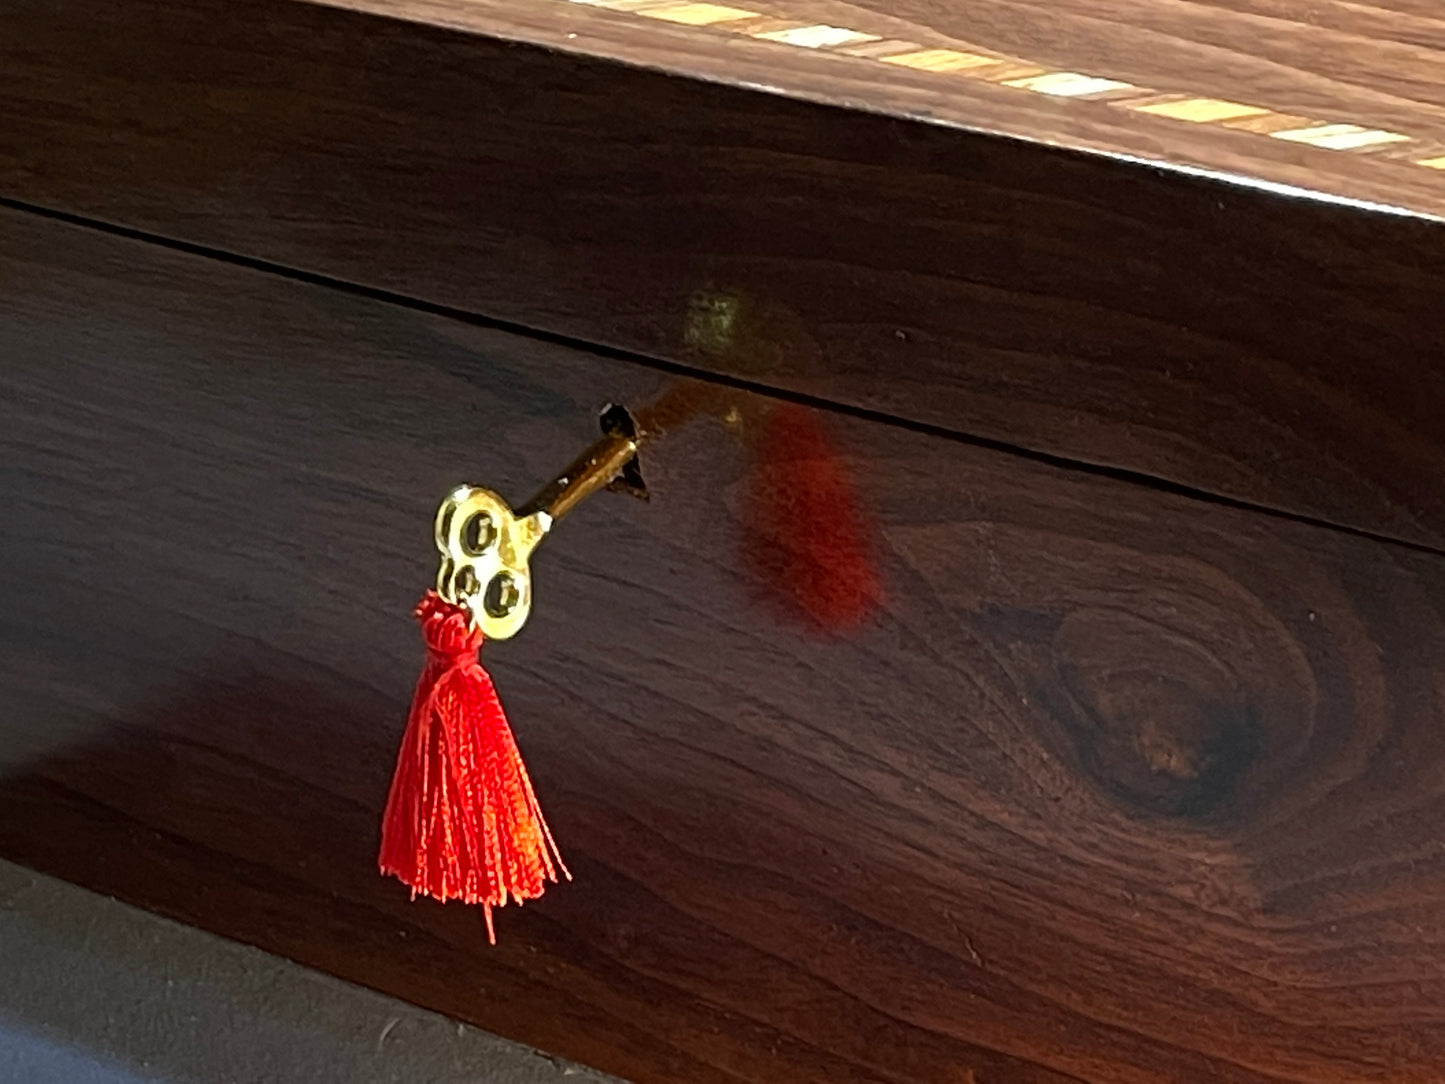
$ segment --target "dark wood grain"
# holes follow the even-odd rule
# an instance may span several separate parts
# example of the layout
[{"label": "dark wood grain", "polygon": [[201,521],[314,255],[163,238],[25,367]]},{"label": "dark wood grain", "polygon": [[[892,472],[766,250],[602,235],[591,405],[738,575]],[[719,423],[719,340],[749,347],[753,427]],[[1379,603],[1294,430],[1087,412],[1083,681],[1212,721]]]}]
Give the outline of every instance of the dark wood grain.
[{"label": "dark wood grain", "polygon": [[[887,600],[855,634],[821,637],[776,616],[741,537],[753,474],[734,429],[710,419],[673,431],[643,462],[651,502],[599,496],[564,522],[537,558],[537,608],[523,636],[486,651],[575,880],[501,920],[494,951],[474,910],[416,903],[374,871],[377,822],[420,647],[406,611],[432,573],[428,526],[436,497],[464,477],[522,495],[591,439],[600,403],[644,401],[668,385],[647,369],[7,211],[0,226],[0,853],[639,1081],[1437,1081],[1445,1042],[1445,560],[1326,529],[1245,513],[861,420],[820,414],[855,477]],[[767,401],[739,395],[744,435]]]},{"label": "dark wood grain", "polygon": [[[1071,459],[1131,470],[1186,486],[1434,547],[1445,545],[1445,306],[1445,251],[1440,224],[1297,200],[1031,144],[792,101],[448,30],[282,0],[29,2],[0,10],[0,194],[502,319]],[[735,298],[739,322],[727,348],[699,344],[690,315],[700,297]]]},{"label": "dark wood grain", "polygon": [[[1416,164],[1445,154],[1445,21],[1436,9],[1410,11],[1336,0],[1236,0],[1160,3],[1150,0],[988,0],[962,5],[933,0],[848,3],[837,0],[733,0],[729,7],[758,13],[763,19],[684,27],[640,10],[575,12],[562,0],[317,0],[328,5],[515,39],[795,96],[1088,149],[1293,185],[1311,191],[1384,203],[1439,216],[1445,209],[1445,177]],[[933,49],[980,50],[1046,71],[1080,72],[1129,83],[1160,95],[1241,101],[1305,121],[1344,122],[1409,135],[1406,142],[1376,145],[1364,153],[1328,152],[1225,126],[1186,124],[1120,108],[1117,97],[1055,99],[960,73],[917,71],[872,59],[873,45],[815,50],[749,38],[747,27],[766,20],[765,32],[784,26],[827,25]]]}]

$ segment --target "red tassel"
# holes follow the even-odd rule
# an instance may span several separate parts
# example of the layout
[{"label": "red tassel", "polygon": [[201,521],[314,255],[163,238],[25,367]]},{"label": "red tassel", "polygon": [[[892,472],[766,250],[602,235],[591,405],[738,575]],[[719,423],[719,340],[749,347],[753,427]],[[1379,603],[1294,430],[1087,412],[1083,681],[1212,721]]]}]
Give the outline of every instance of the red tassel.
[{"label": "red tassel", "polygon": [[381,872],[397,876],[417,894],[483,905],[490,942],[496,944],[491,908],[541,896],[547,881],[556,882],[558,869],[570,880],[539,807],[526,770],[492,682],[477,657],[484,636],[470,625],[467,611],[428,591],[415,610],[428,650],[428,661],[417,685],[384,816],[379,861]]},{"label": "red tassel", "polygon": [[882,600],[883,594],[868,542],[868,523],[847,473],[815,411],[794,403],[779,403],[770,412],[762,425],[756,450],[759,462],[748,493],[748,557],[764,574],[768,598],[791,615],[824,631],[838,632],[857,627]]}]

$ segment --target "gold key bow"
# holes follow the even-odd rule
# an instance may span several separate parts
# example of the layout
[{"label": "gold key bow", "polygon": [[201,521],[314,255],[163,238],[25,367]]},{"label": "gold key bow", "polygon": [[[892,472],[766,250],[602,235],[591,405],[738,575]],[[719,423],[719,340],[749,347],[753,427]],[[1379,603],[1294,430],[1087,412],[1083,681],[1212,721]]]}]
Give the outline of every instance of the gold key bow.
[{"label": "gold key bow", "polygon": [[471,623],[490,639],[506,639],[517,634],[528,618],[532,600],[530,556],[554,524],[588,495],[622,478],[638,493],[641,478],[627,479],[641,440],[626,412],[614,407],[603,415],[605,435],[517,513],[498,494],[483,488],[464,485],[450,493],[439,507],[435,523],[435,540],[441,559],[436,585],[440,597],[471,612]]}]

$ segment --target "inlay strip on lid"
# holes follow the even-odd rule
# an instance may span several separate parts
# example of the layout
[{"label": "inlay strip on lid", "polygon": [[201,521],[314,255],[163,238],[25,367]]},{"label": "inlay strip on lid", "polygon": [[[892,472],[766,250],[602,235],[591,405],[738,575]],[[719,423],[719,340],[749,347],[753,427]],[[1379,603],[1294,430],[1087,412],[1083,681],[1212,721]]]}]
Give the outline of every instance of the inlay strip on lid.
[{"label": "inlay strip on lid", "polygon": [[838,53],[951,78],[977,80],[1050,97],[1102,101],[1114,108],[1189,123],[1235,130],[1327,151],[1379,155],[1429,169],[1445,171],[1445,158],[1435,140],[1337,117],[1311,117],[1278,111],[1262,105],[1226,100],[1180,88],[1148,88],[1102,74],[1053,69],[973,45],[962,48],[939,48],[848,27],[777,17],[764,12],[720,4],[679,0],[568,0],[574,3],[644,18],[715,30],[795,48]]}]

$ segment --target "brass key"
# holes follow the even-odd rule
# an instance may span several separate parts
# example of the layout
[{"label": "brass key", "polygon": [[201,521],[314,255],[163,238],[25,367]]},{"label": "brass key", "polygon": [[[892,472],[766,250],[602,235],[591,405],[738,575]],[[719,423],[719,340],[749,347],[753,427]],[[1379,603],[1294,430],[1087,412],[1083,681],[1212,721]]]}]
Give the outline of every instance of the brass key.
[{"label": "brass key", "polygon": [[506,639],[516,634],[526,621],[533,601],[529,557],[554,524],[586,497],[617,480],[633,460],[642,440],[629,423],[613,425],[611,429],[516,513],[493,491],[468,485],[457,488],[440,504],[435,523],[435,541],[442,558],[436,583],[441,598],[470,610],[472,624],[490,639]]}]

